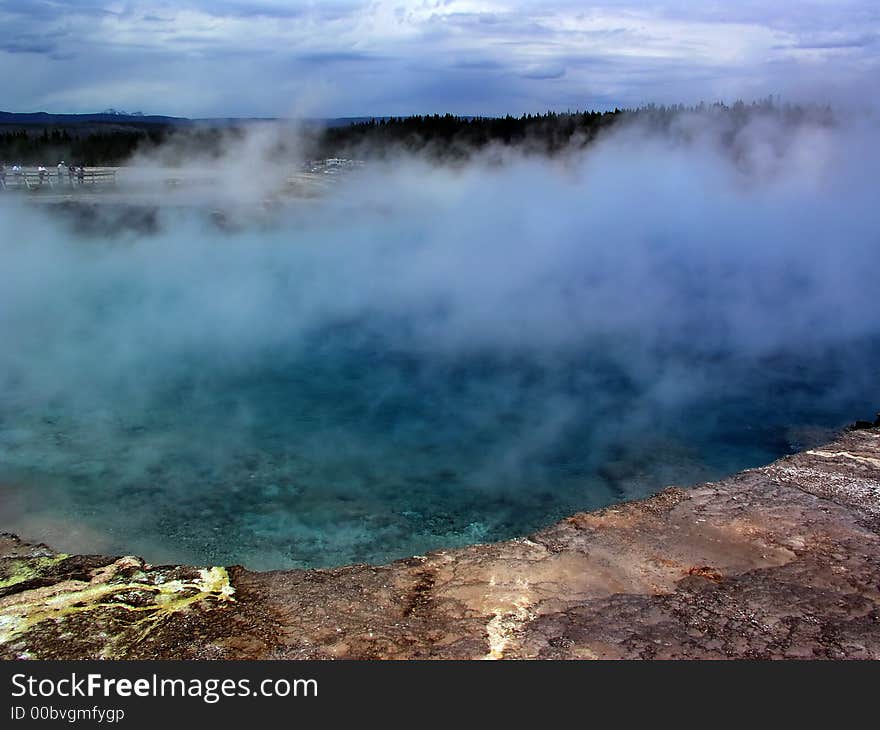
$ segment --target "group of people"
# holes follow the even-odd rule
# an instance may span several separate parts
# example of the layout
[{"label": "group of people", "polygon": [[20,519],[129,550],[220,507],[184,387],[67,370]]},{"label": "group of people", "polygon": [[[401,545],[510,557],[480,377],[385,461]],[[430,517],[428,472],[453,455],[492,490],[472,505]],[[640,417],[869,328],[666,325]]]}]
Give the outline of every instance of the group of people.
[{"label": "group of people", "polygon": [[[85,169],[83,165],[78,166],[61,161],[57,166],[57,184],[62,185],[66,176],[68,185],[72,187],[77,184],[82,185],[85,181]],[[30,185],[20,164],[16,164],[11,166],[11,177],[18,188],[23,184]],[[47,182],[51,183],[51,177],[48,169],[40,164],[36,170],[40,187]],[[0,162],[0,189],[7,189],[7,171],[4,164]]]}]

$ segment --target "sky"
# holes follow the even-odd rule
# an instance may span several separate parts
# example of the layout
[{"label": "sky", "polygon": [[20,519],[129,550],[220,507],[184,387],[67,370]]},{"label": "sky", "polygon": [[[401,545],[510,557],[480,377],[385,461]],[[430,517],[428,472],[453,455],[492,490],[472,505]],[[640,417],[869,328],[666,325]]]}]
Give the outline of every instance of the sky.
[{"label": "sky", "polygon": [[0,108],[7,111],[94,112],[109,108],[194,117],[241,116],[326,117],[442,113],[493,115],[573,109],[603,109],[644,104],[752,100],[778,94],[783,100],[873,106],[880,90],[880,4],[875,0],[749,0],[726,2],[694,0],[577,2],[570,0],[436,0],[413,2],[374,0],[114,0],[0,0]]}]

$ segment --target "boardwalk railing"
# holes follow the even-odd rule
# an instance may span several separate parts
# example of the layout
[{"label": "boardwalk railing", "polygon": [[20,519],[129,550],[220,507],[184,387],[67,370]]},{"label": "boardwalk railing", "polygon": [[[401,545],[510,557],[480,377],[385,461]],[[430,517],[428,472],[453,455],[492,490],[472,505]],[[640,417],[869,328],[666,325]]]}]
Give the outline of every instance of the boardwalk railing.
[{"label": "boardwalk railing", "polygon": [[67,169],[60,173],[54,170],[43,172],[31,169],[13,172],[8,167],[4,176],[0,176],[0,189],[10,189],[29,190],[50,189],[60,191],[69,190],[88,186],[93,187],[116,185],[116,169],[93,169],[85,168],[82,172],[76,171],[71,175]]}]

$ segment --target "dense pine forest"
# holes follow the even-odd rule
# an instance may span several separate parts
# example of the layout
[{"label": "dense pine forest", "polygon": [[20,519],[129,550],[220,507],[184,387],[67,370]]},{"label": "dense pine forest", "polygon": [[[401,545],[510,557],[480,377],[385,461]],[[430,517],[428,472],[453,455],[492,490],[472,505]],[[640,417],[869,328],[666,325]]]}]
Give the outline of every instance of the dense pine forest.
[{"label": "dense pine forest", "polygon": [[[423,153],[439,159],[463,159],[491,145],[516,148],[527,152],[552,155],[569,148],[585,146],[613,125],[638,122],[658,131],[668,131],[686,114],[704,114],[716,118],[731,139],[754,115],[769,115],[795,127],[808,119],[831,124],[831,109],[778,104],[768,99],[748,104],[740,101],[730,106],[720,103],[692,107],[651,105],[637,109],[615,109],[611,111],[581,111],[498,117],[464,117],[447,114],[378,118],[346,124],[325,125],[310,123],[305,125],[281,124],[276,130],[267,154],[302,158],[353,157],[364,158],[383,157],[403,151]],[[155,155],[172,165],[195,156],[220,156],[231,142],[243,138],[253,122],[166,124],[141,121],[136,117],[105,123],[95,122],[40,125],[0,124],[0,162],[55,165],[60,161],[91,166],[123,164],[139,153]],[[677,132],[686,133],[685,124]]]},{"label": "dense pine forest", "polygon": [[172,130],[164,127],[94,129],[95,125],[52,127],[29,127],[4,130],[0,124],[0,162],[30,165],[44,164],[53,165],[63,160],[72,163],[90,166],[117,165],[128,159],[140,148],[146,145],[160,144]]}]

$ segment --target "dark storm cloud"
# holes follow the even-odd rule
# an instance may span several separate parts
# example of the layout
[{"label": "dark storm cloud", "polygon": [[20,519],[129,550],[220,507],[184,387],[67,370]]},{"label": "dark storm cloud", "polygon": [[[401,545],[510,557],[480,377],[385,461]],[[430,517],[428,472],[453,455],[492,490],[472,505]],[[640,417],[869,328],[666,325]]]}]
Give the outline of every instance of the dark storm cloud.
[{"label": "dark storm cloud", "polygon": [[210,14],[220,17],[230,16],[249,17],[264,17],[280,19],[298,18],[304,14],[304,9],[295,3],[284,5],[271,5],[260,2],[251,2],[244,0],[240,2],[226,2],[204,8]]},{"label": "dark storm cloud", "polygon": [[781,49],[790,48],[808,50],[847,49],[863,49],[877,44],[880,37],[875,33],[854,36],[832,37],[825,36],[812,38],[808,36],[798,41],[787,46],[780,46]]},{"label": "dark storm cloud", "polygon": [[55,49],[55,45],[48,43],[39,41],[15,40],[5,40],[0,42],[0,51],[13,54],[51,54]]},{"label": "dark storm cloud", "polygon": [[365,63],[384,61],[386,58],[377,54],[356,52],[354,51],[316,51],[314,52],[295,55],[294,60],[310,64],[317,64],[321,65],[325,64],[346,63]]},{"label": "dark storm cloud", "polygon": [[520,76],[525,79],[540,80],[547,80],[563,78],[567,70],[561,66],[552,65],[548,66],[541,66],[529,69],[521,73]]},{"label": "dark storm cloud", "polygon": [[451,64],[451,68],[469,70],[485,71],[486,70],[495,70],[504,68],[504,65],[497,61],[490,59],[470,59],[466,60],[456,61]]}]

